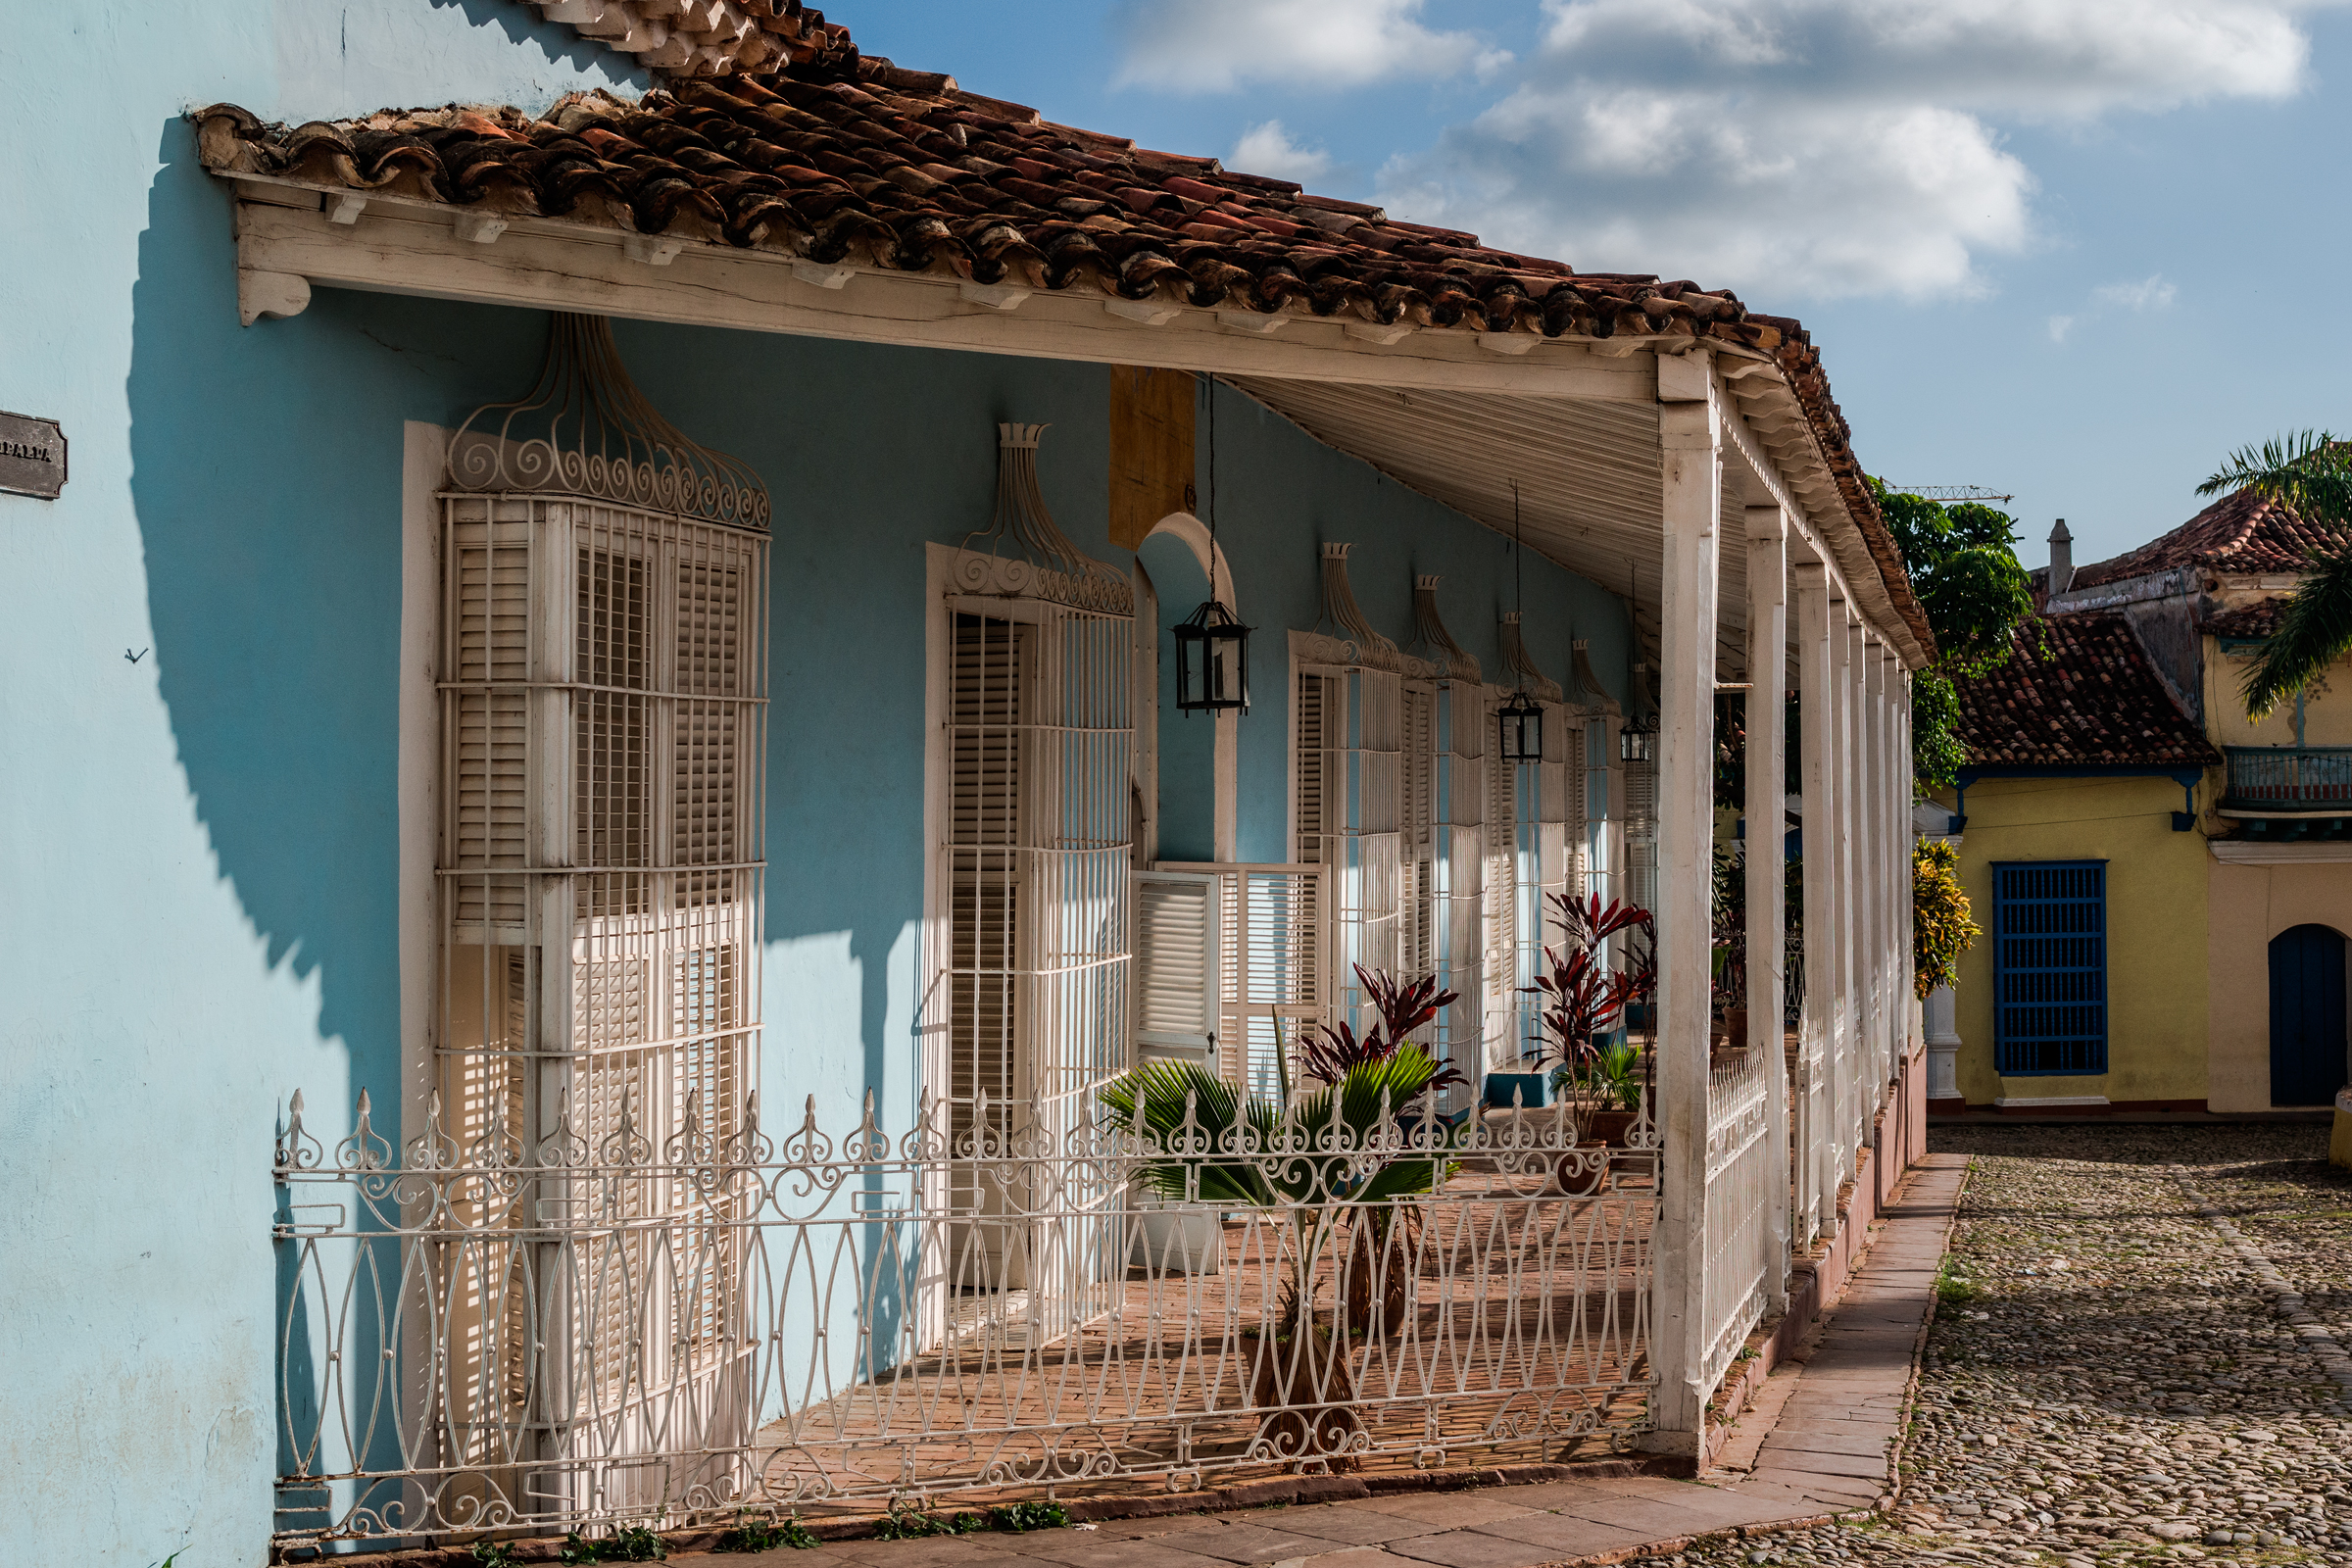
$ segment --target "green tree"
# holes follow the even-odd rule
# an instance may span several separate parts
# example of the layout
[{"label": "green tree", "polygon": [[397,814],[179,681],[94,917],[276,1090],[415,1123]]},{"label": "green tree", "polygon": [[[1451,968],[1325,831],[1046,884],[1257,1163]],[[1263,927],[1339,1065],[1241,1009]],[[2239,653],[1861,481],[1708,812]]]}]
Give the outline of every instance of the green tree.
[{"label": "green tree", "polygon": [[2322,675],[2334,661],[2352,649],[2352,445],[2324,432],[2306,431],[2233,453],[2224,468],[2199,485],[2199,495],[2249,490],[2295,513],[2306,522],[2327,530],[2336,542],[2311,555],[2308,573],[2285,600],[2278,623],[2245,675],[2241,692],[2250,717],[2260,719]]},{"label": "green tree", "polygon": [[1937,646],[1936,662],[1913,677],[1914,772],[1920,788],[1951,785],[1966,755],[1958,733],[1960,713],[1954,681],[1981,675],[2007,660],[2012,626],[2032,612],[2031,579],[2015,556],[2016,522],[2010,514],[1973,501],[1946,505],[1889,488],[1876,477],[1870,481]]}]

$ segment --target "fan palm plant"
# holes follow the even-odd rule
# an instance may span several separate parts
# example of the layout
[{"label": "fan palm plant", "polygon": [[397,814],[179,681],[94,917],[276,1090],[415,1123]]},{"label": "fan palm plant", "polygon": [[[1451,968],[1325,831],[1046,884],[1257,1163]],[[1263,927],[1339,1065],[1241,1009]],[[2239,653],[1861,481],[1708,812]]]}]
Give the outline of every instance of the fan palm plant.
[{"label": "fan palm plant", "polygon": [[2199,495],[2248,490],[2296,514],[2304,521],[2332,535],[2335,542],[2311,556],[2308,573],[2284,602],[2278,621],[2243,678],[2242,694],[2249,716],[2260,720],[2321,676],[2337,658],[2352,650],[2352,445],[2326,432],[2307,431],[2233,453],[2224,467],[2199,486]]},{"label": "fan palm plant", "polygon": [[[1279,1294],[1256,1352],[1254,1398],[1269,1413],[1262,1435],[1278,1453],[1344,1454],[1362,1426],[1355,1414],[1350,1343],[1391,1331],[1400,1320],[1410,1243],[1396,1216],[1413,1211],[1408,1200],[1432,1195],[1456,1169],[1433,1136],[1409,1141],[1398,1129],[1397,1112],[1428,1094],[1445,1069],[1411,1040],[1395,1040],[1379,1054],[1363,1054],[1289,1105],[1219,1079],[1196,1063],[1162,1060],[1148,1063],[1103,1087],[1099,1096],[1115,1126],[1140,1136],[1139,1177],[1164,1200],[1257,1209],[1266,1215],[1285,1264]],[[1318,1271],[1326,1258],[1341,1258],[1331,1321],[1317,1322]]]}]

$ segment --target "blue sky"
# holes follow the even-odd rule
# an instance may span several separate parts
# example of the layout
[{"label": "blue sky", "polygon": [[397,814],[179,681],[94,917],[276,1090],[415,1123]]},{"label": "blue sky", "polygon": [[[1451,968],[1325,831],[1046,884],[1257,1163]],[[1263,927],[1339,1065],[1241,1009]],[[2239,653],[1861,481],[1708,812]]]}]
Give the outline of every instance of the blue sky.
[{"label": "blue sky", "polygon": [[2198,508],[2192,487],[2234,446],[2303,425],[2345,427],[2346,325],[2334,300],[2349,238],[2343,159],[2352,131],[2352,15],[2310,0],[853,0],[829,8],[865,49],[1075,123],[1272,174],[1599,270],[1639,270],[1735,288],[1753,310],[1800,317],[1816,337],[1867,466],[1899,483],[1983,484],[2015,494],[2031,565],[2055,515],[2067,517],[2081,562],[2115,554],[2182,521]]}]

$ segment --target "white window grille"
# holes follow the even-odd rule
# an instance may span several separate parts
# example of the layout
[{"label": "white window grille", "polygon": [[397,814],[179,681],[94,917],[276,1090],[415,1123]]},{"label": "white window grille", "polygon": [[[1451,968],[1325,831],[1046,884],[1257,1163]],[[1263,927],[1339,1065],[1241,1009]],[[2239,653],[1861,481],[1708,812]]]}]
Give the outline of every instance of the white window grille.
[{"label": "white window grille", "polygon": [[1397,971],[1406,954],[1405,780],[1404,659],[1395,642],[1369,627],[1354,600],[1347,572],[1348,543],[1326,543],[1321,550],[1323,619],[1337,635],[1294,634],[1294,797],[1296,859],[1322,867],[1321,889],[1328,909],[1330,977],[1327,995],[1334,1009],[1364,1028],[1371,1016],[1356,969]]},{"label": "white window grille", "polygon": [[1625,764],[1625,828],[1627,900],[1644,910],[1656,908],[1657,826],[1657,772],[1653,747],[1650,755],[1627,760]]},{"label": "white window grille", "polygon": [[[1400,911],[1397,962],[1408,978],[1433,973],[1438,966],[1437,858],[1439,851],[1437,824],[1440,762],[1437,742],[1440,689],[1427,681],[1407,680],[1401,687],[1400,811]],[[1434,1044],[1435,1024],[1423,1032]]]},{"label": "white window grille", "polygon": [[[469,1158],[521,1163],[563,1147],[610,1159],[732,1126],[757,1084],[766,607],[765,497],[748,472],[688,443],[636,398],[601,322],[559,317],[541,388],[528,399],[480,411],[455,440],[440,500],[442,792],[436,1080],[451,1138]],[[614,1460],[677,1440],[682,1411],[717,1411],[710,1394],[751,1351],[725,1209],[651,1179],[589,1187],[547,1178],[513,1243],[482,1236],[437,1253],[435,1283],[458,1328],[444,1390],[415,1399],[435,1412],[451,1463]],[[597,1331],[567,1338],[542,1285],[558,1267],[590,1296],[612,1291],[630,1304],[582,1312]],[[565,1398],[522,1408],[533,1358],[553,1358]],[[625,1500],[627,1476],[573,1467],[564,1483]],[[737,1421],[696,1437],[714,1447],[744,1441]],[[486,1468],[475,1484],[512,1494],[517,1479]]]},{"label": "white window grille", "polygon": [[[1450,635],[1439,611],[1436,574],[1415,578],[1415,639],[1405,666],[1419,681],[1407,687],[1407,767],[1424,766],[1426,807],[1415,801],[1407,821],[1417,824],[1425,810],[1427,847],[1417,854],[1422,935],[1412,967],[1414,974],[1434,973],[1442,989],[1457,994],[1429,1028],[1436,1056],[1460,1068],[1467,1082],[1451,1093],[1446,1111],[1459,1109],[1458,1100],[1475,1095],[1485,1056],[1485,845],[1489,716],[1480,665]],[[1426,741],[1409,705],[1416,688],[1430,694]]]},{"label": "white window grille", "polygon": [[1532,990],[1545,940],[1551,899],[1576,889],[1580,869],[1581,801],[1572,796],[1570,780],[1579,771],[1581,737],[1573,735],[1560,686],[1536,667],[1524,645],[1520,613],[1515,611],[1503,613],[1497,634],[1503,663],[1515,684],[1492,689],[1497,701],[1516,693],[1535,700],[1543,710],[1543,750],[1540,760],[1518,762],[1496,760],[1492,773],[1489,841],[1490,912],[1495,924],[1489,939],[1491,1034],[1487,1061],[1491,1069],[1519,1070],[1544,1051],[1537,997]]},{"label": "white window grille", "polygon": [[1456,1066],[1470,1082],[1460,1093],[1475,1094],[1487,1040],[1484,947],[1486,871],[1485,823],[1487,819],[1490,715],[1484,692],[1476,683],[1456,682],[1441,693],[1437,803],[1439,854],[1436,858],[1437,975],[1442,987],[1458,995],[1438,1021],[1440,1056]]},{"label": "white window grille", "polygon": [[1111,1196],[1097,1182],[1041,1191],[1042,1155],[1067,1146],[1099,1115],[1098,1090],[1132,1064],[1135,999],[1131,991],[1134,804],[1131,799],[1133,600],[1127,581],[1079,554],[1053,522],[1036,484],[1039,426],[1001,425],[998,520],[956,554],[949,601],[946,606],[945,826],[939,850],[944,1058],[926,1063],[926,1086],[944,1106],[950,1157],[943,1201],[957,1220],[944,1268],[950,1297],[980,1299],[993,1331],[1054,1335],[1087,1316],[1110,1266],[1108,1241],[1095,1217]]},{"label": "white window grille", "polygon": [[1402,885],[1400,678],[1396,672],[1359,666],[1351,668],[1303,667],[1298,678],[1298,800],[1299,804],[1299,859],[1322,867],[1331,919],[1332,964],[1330,995],[1339,1011],[1363,1026],[1369,1013],[1356,969],[1393,971],[1398,968]]}]

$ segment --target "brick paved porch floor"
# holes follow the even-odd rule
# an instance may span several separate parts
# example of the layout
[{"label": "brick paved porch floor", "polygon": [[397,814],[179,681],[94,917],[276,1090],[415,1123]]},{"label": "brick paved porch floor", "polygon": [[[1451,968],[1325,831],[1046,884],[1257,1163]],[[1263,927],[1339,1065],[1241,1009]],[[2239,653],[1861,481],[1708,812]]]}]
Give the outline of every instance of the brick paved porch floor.
[{"label": "brick paved porch floor", "polygon": [[1468,1490],[1380,1494],[1307,1505],[1115,1521],[1020,1535],[990,1534],[910,1542],[830,1541],[810,1549],[707,1559],[710,1568],[736,1563],[770,1568],[1515,1568],[1628,1557],[1728,1530],[1766,1530],[1870,1507],[1888,1490],[1889,1446],[1901,1428],[1906,1391],[1966,1163],[1959,1156],[1931,1156],[1899,1194],[1862,1268],[1805,1364],[1776,1375],[1707,1474],[1695,1482],[1634,1474]]}]

